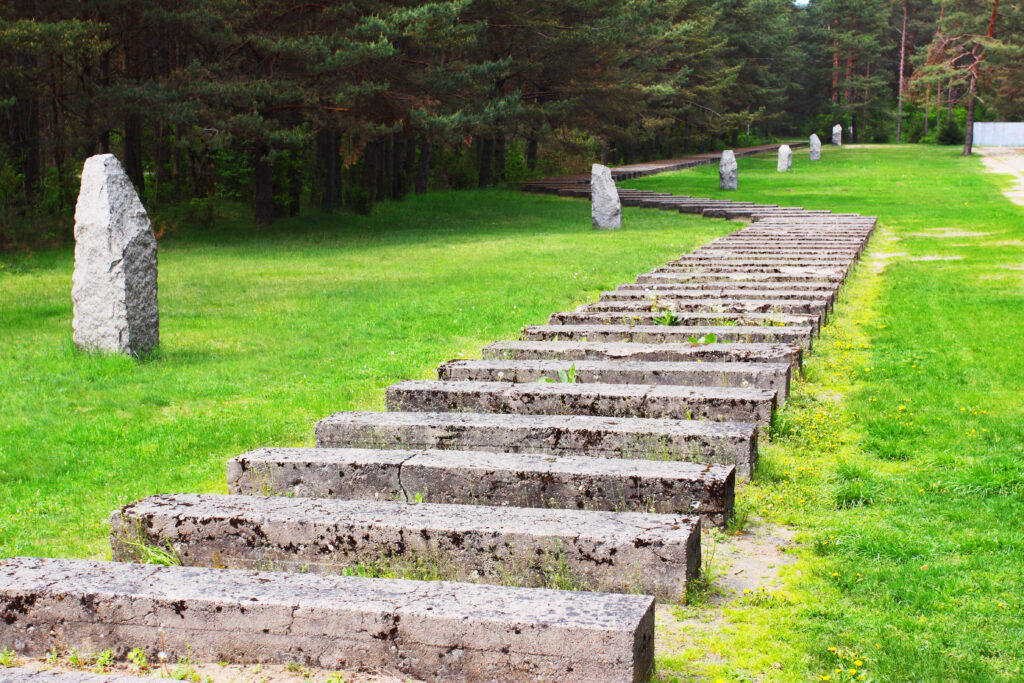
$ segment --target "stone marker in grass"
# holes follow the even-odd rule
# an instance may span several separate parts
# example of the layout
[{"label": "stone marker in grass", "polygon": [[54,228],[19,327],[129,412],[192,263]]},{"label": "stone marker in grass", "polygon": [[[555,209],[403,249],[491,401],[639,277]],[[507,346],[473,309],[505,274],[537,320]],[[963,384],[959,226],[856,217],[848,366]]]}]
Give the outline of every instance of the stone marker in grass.
[{"label": "stone marker in grass", "polygon": [[609,168],[595,163],[592,167],[591,186],[592,210],[592,224],[595,229],[603,229],[610,230],[622,228],[622,211],[621,204],[616,187]]},{"label": "stone marker in grass", "polygon": [[76,211],[74,233],[76,242],[72,292],[73,310],[73,341],[80,350],[138,354],[154,348],[159,342],[159,319],[157,299],[157,244],[148,216],[126,173],[114,155],[105,154],[91,157],[85,161]]},{"label": "stone marker in grass", "polygon": [[841,146],[842,142],[842,134],[843,130],[841,124],[835,124],[832,131],[832,139],[831,141],[833,146]]},{"label": "stone marker in grass", "polygon": [[777,172],[785,172],[791,170],[792,162],[792,149],[787,145],[782,145],[778,151]]},{"label": "stone marker in grass", "polygon": [[738,190],[738,167],[733,150],[725,150],[722,154],[719,166],[720,190]]},{"label": "stone marker in grass", "polygon": [[810,161],[818,161],[821,157],[821,143],[820,138],[815,134],[810,135],[809,150],[809,155]]}]

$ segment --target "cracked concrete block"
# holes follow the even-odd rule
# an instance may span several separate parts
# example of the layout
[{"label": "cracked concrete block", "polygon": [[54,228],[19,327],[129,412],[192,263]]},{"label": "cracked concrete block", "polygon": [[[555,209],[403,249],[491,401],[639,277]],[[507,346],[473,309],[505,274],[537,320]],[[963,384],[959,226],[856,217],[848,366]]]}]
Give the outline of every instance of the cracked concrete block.
[{"label": "cracked concrete block", "polygon": [[[728,311],[705,312],[701,311],[674,311],[675,324],[682,326],[810,326],[816,334],[820,329],[822,320],[820,315],[806,315],[772,312],[767,313]],[[658,325],[657,320],[664,320],[664,311],[655,312],[648,310],[630,311],[590,311],[584,310],[557,312],[549,316],[548,325],[632,325],[647,326]]]},{"label": "cracked concrete block", "polygon": [[778,282],[787,283],[812,282],[824,284],[837,283],[842,283],[844,278],[840,274],[797,273],[732,272],[699,270],[685,273],[645,273],[637,276],[636,281],[640,285],[703,282]]},{"label": "cracked concrete block", "polygon": [[783,302],[797,301],[802,307],[807,301],[823,306],[825,314],[830,311],[835,301],[838,289],[757,289],[709,288],[701,289],[695,286],[683,286],[675,288],[665,287],[645,290],[641,289],[630,290],[620,289],[602,292],[598,302],[618,303],[623,302],[647,302],[649,309],[664,302],[671,302],[675,305],[703,304],[705,298],[742,305],[752,302],[760,303],[765,300]]},{"label": "cracked concrete block", "polygon": [[340,412],[322,419],[316,425],[316,446],[338,448],[478,450],[617,458],[685,461],[736,465],[738,476],[748,478],[757,461],[756,428],[755,423],[698,421],[644,418],[618,418],[572,415],[566,416],[465,413]]},{"label": "cracked concrete block", "polygon": [[700,565],[700,520],[697,516],[622,512],[381,501],[186,494],[152,496],[124,507],[111,517],[111,543],[115,560],[130,561],[138,559],[138,543],[161,548],[169,543],[185,566],[338,574],[353,569],[415,578],[535,587],[561,587],[600,592],[647,593],[668,601],[680,601]]},{"label": "cracked concrete block", "polygon": [[680,420],[707,420],[757,423],[763,430],[770,424],[775,405],[775,391],[752,388],[696,387],[670,385],[542,382],[512,383],[501,381],[454,381],[410,380],[391,385],[386,390],[387,410],[402,412],[457,412],[546,415],[593,415],[613,417],[666,418]]},{"label": "cracked concrete block", "polygon": [[157,296],[157,244],[148,216],[126,173],[114,155],[105,154],[90,157],[85,161],[75,216],[75,266],[72,280],[73,322],[73,340],[78,349],[128,354],[145,353],[159,343],[159,318]]},{"label": "cracked concrete block", "polygon": [[718,342],[729,343],[780,343],[797,345],[806,352],[811,349],[814,328],[809,326],[704,326],[630,325],[594,323],[577,325],[539,325],[523,326],[520,339],[537,341],[550,340],[615,342],[636,342],[656,344],[669,343],[683,343],[713,334]]},{"label": "cracked concrete block", "polygon": [[650,362],[626,360],[486,360],[456,360],[443,363],[438,368],[438,379],[452,381],[476,381],[537,382],[543,379],[560,380],[559,370],[567,375],[573,373],[577,382],[588,383],[668,385],[767,389],[773,392],[779,405],[785,402],[788,395],[791,374],[789,363],[727,362]]},{"label": "cracked concrete block", "polygon": [[732,515],[735,493],[735,467],[671,461],[642,461],[542,454],[475,451],[338,449],[330,448],[263,448],[237,456],[227,463],[228,491],[234,494],[309,497],[525,507],[646,512],[699,515],[705,525],[723,526]]},{"label": "cracked concrete block", "polygon": [[497,360],[563,360],[568,361],[591,360],[652,362],[678,362],[785,363],[797,372],[801,367],[803,351],[797,346],[787,344],[715,343],[709,344],[680,342],[655,344],[627,342],[571,341],[552,340],[505,340],[492,343],[482,349],[482,358]]},{"label": "cracked concrete block", "polygon": [[66,560],[15,558],[0,561],[0,640],[22,656],[41,657],[54,645],[94,653],[109,649],[120,659],[137,646],[154,658],[160,649],[173,661],[187,654],[206,661],[297,663],[331,669],[391,669],[419,678],[461,681],[496,680],[620,681],[637,683],[648,680],[653,667],[654,600],[648,596],[558,591],[469,584],[307,575]]},{"label": "cracked concrete block", "polygon": [[693,298],[670,296],[658,297],[656,301],[652,299],[635,301],[605,300],[577,306],[576,313],[653,313],[652,318],[662,316],[666,310],[679,314],[701,313],[708,314],[734,314],[739,316],[738,322],[749,316],[750,325],[765,322],[773,324],[813,324],[821,326],[828,312],[829,300],[811,300],[806,294],[801,299],[773,299],[717,298],[697,296]]}]

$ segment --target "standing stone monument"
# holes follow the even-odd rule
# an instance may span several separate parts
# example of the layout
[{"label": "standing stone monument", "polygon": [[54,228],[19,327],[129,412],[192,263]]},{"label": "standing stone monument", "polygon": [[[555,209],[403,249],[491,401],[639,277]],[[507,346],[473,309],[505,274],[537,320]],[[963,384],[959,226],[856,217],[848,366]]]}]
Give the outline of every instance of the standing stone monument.
[{"label": "standing stone monument", "polygon": [[73,341],[80,350],[138,354],[154,348],[159,343],[159,320],[157,294],[157,243],[147,214],[130,180],[115,155],[103,154],[86,159],[81,178],[81,188],[76,208],[74,234],[76,242],[72,292],[73,308]]},{"label": "standing stone monument", "polygon": [[792,149],[787,145],[782,145],[778,151],[777,172],[786,172],[791,170],[792,162]]},{"label": "standing stone monument", "polygon": [[733,150],[726,150],[722,152],[719,169],[720,185],[721,190],[738,190],[738,166]]},{"label": "standing stone monument", "polygon": [[609,168],[595,163],[592,167],[591,185],[592,205],[592,222],[593,228],[611,230],[621,228],[622,220],[622,209],[616,186]]},{"label": "standing stone monument", "polygon": [[809,142],[809,155],[810,161],[817,161],[821,159],[821,143],[820,138],[815,134],[811,134]]},{"label": "standing stone monument", "polygon": [[833,127],[832,134],[832,138],[831,142],[833,146],[841,146],[842,142],[842,134],[843,130],[841,124],[837,124]]}]

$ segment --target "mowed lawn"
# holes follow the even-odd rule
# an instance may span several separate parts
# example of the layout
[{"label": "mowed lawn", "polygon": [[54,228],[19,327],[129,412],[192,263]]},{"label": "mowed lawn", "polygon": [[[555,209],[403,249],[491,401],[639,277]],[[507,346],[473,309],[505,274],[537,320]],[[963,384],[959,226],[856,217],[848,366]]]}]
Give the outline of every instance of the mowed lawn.
[{"label": "mowed lawn", "polygon": [[378,207],[370,218],[341,214],[284,221],[271,232],[252,234],[240,221],[206,233],[182,230],[160,245],[161,346],[155,356],[144,361],[77,353],[71,343],[71,250],[5,259],[0,270],[0,557],[18,555],[109,557],[107,521],[112,511],[134,499],[161,492],[225,492],[225,460],[260,445],[311,445],[315,420],[340,410],[383,410],[383,387],[404,379],[431,378],[439,362],[456,357],[479,357],[480,348],[492,341],[517,337],[521,325],[545,322],[549,313],[569,308],[738,226],[730,223],[635,209],[625,212],[626,228],[616,232],[591,230],[588,203],[508,190],[436,194]]},{"label": "mowed lawn", "polygon": [[777,174],[774,155],[739,160],[739,192],[718,192],[714,167],[632,181],[628,186],[700,196],[715,196],[878,215],[881,225],[807,365],[807,377],[781,415],[774,443],[762,446],[762,466],[755,482],[737,496],[749,514],[797,528],[797,564],[784,569],[785,589],[734,597],[725,611],[723,627],[660,660],[663,677],[696,673],[732,680],[790,680],[983,681],[1024,679],[1024,210],[999,194],[1007,179],[984,173],[978,158],[964,159],[955,148],[905,146],[837,150],[826,145],[822,162],[809,163],[806,149],[795,150],[793,172]]}]

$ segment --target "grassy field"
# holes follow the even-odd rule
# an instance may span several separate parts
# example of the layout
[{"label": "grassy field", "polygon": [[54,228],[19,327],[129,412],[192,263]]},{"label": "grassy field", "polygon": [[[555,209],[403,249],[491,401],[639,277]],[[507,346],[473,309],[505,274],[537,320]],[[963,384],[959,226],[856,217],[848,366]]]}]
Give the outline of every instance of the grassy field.
[{"label": "grassy field", "polygon": [[750,514],[797,529],[797,562],[783,570],[783,588],[734,598],[726,605],[722,626],[660,661],[664,677],[696,673],[732,680],[816,680],[969,681],[1020,680],[1024,675],[1024,211],[999,194],[1004,178],[983,174],[980,160],[961,158],[954,148],[915,147],[835,150],[826,146],[823,161],[812,165],[798,149],[792,173],[777,174],[773,155],[740,160],[740,192],[719,192],[714,168],[703,168],[630,182],[630,186],[700,196],[719,196],[878,215],[881,225],[807,367],[807,376],[782,414],[774,443],[764,447],[760,475],[740,494]]},{"label": "grassy field", "polygon": [[[740,192],[719,193],[713,166],[629,182],[634,187],[879,215],[882,223],[780,419],[772,443],[763,444],[761,472],[739,495],[742,514],[796,530],[795,563],[783,568],[780,588],[727,598],[719,625],[687,635],[688,646],[661,650],[661,679],[836,681],[1015,680],[1024,675],[1024,211],[999,195],[1000,180],[951,148],[909,147],[826,150],[814,166],[797,149],[792,173],[776,174],[774,155],[740,159]],[[222,491],[224,459],[257,445],[310,443],[313,420],[336,410],[382,407],[383,387],[399,379],[428,377],[441,359],[474,355],[490,340],[514,337],[521,324],[538,322],[738,225],[658,211],[627,209],[625,231],[590,232],[586,203],[497,191],[428,196],[381,207],[372,218],[317,217],[284,223],[273,232],[251,236],[237,223],[203,235],[183,230],[161,245],[162,340],[158,354],[145,361],[77,355],[70,346],[70,252],[46,253],[3,261],[0,278],[0,553],[106,557],[105,518],[114,507],[147,494],[171,491]]]},{"label": "grassy field", "polygon": [[430,195],[379,207],[372,217],[327,216],[284,222],[273,233],[248,234],[240,220],[211,233],[184,232],[162,244],[160,255],[161,347],[147,361],[77,354],[70,343],[72,252],[42,253],[0,261],[0,556],[20,555],[109,557],[106,520],[117,506],[158,492],[225,491],[224,466],[227,458],[258,446],[311,444],[314,420],[340,410],[383,409],[383,388],[397,381],[430,377],[439,362],[455,357],[479,357],[479,348],[497,339],[515,338],[522,324],[542,323],[551,312],[568,308],[735,227],[728,223],[640,210],[626,211],[627,229],[616,232],[590,230],[589,206],[579,201],[496,191]]}]

